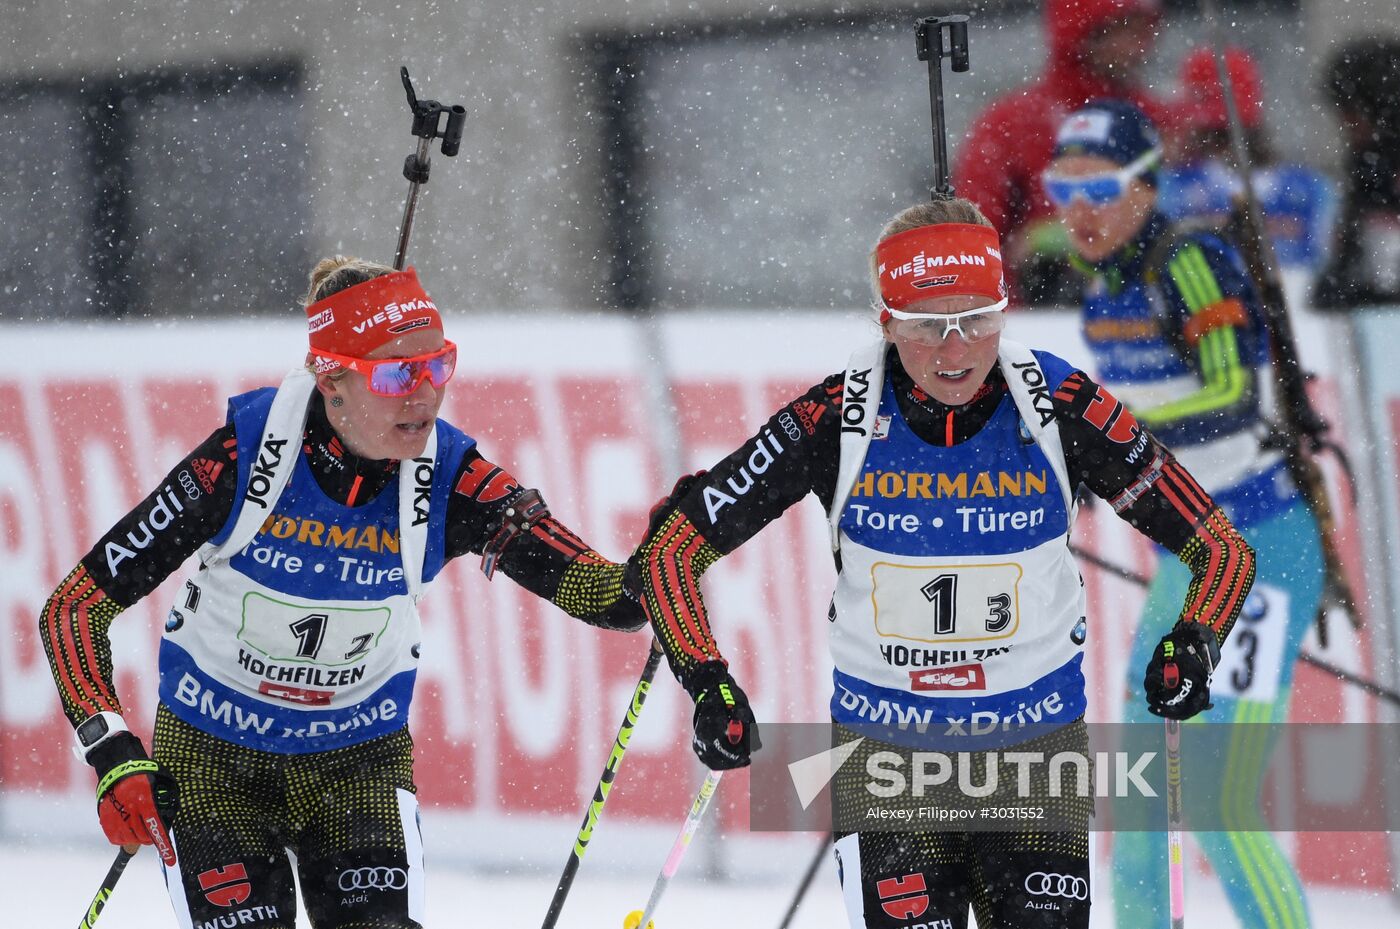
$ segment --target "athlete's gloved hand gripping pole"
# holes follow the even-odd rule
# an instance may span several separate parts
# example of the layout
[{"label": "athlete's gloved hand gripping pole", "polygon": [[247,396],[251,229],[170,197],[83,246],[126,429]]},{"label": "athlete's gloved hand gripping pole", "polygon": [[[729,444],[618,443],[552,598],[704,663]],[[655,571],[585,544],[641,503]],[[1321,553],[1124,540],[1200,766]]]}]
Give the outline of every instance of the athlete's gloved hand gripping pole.
[{"label": "athlete's gloved hand gripping pole", "polygon": [[403,172],[410,185],[393,265],[396,270],[403,270],[419,189],[428,182],[430,170],[429,158],[433,139],[442,138],[442,154],[450,158],[459,152],[466,112],[462,105],[445,106],[434,100],[418,100],[406,67],[401,67],[401,77],[413,115],[412,134],[419,138],[417,150],[406,158]]},{"label": "athlete's gloved hand gripping pole", "polygon": [[751,753],[762,746],[754,716],[747,698],[722,661],[707,661],[685,675],[681,683],[694,701],[692,748],[705,767],[717,771],[749,766]]},{"label": "athlete's gloved hand gripping pole", "polygon": [[1185,720],[1211,707],[1209,691],[1213,670],[1220,662],[1220,649],[1214,631],[1202,623],[1179,620],[1171,631],[1157,645],[1146,669],[1144,685],[1149,711],[1165,719]]},{"label": "athlete's gloved hand gripping pole", "polygon": [[139,739],[131,733],[119,714],[104,711],[91,717],[77,727],[77,753],[94,768],[98,778],[97,795],[99,821],[109,841],[122,847],[80,923],[80,929],[89,929],[100,914],[127,864],[143,844],[154,846],[166,867],[174,867],[176,860],[170,833],[178,808],[178,792],[174,779],[149,757]]}]

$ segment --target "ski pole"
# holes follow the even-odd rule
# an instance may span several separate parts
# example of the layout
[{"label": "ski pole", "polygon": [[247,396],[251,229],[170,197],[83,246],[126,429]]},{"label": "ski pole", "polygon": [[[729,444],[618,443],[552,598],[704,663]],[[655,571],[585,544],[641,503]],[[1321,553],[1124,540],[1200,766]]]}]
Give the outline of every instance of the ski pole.
[{"label": "ski pole", "polygon": [[1299,653],[1299,660],[1331,674],[1339,680],[1357,687],[1367,694],[1400,707],[1400,692],[1390,689],[1331,664],[1306,653]]},{"label": "ski pole", "polygon": [[659,873],[644,911],[634,911],[628,914],[624,922],[624,929],[654,929],[652,918],[663,894],[675,874],[701,820],[709,805],[724,772],[711,769],[707,774],[693,802],[679,834]]},{"label": "ski pole", "polygon": [[778,929],[789,929],[797,911],[814,881],[815,877],[833,842],[834,836],[828,835],[823,838],[805,872],[791,902],[782,919]]},{"label": "ski pole", "polygon": [[123,846],[113,861],[77,929],[92,929],[101,913],[104,909],[127,865],[139,849],[139,845]]},{"label": "ski pole", "polygon": [[[1171,929],[1184,929],[1185,892],[1184,887],[1184,857],[1182,825],[1180,737],[1180,722],[1169,718],[1165,721],[1166,733],[1168,841],[1168,868]],[[1168,663],[1164,669],[1164,679],[1168,687],[1176,687],[1179,672],[1174,664]]]},{"label": "ski pole", "polygon": [[[410,186],[396,249],[393,268],[398,271],[403,269],[420,187],[428,182],[430,170],[429,158],[433,139],[442,138],[441,149],[444,156],[453,157],[459,152],[466,112],[462,105],[445,106],[434,100],[419,100],[412,85],[407,67],[401,66],[401,77],[413,117],[411,133],[419,139],[417,150],[406,158],[403,173]],[[442,124],[446,113],[445,127],[439,128]]]},{"label": "ski pole", "polygon": [[1114,576],[1145,588],[1151,585],[1151,577],[1115,563],[1071,543],[1070,548],[1072,554],[1077,558]]},{"label": "ski pole", "polygon": [[931,117],[933,141],[934,181],[930,191],[931,200],[951,199],[954,194],[949,174],[942,74],[942,63],[945,53],[943,36],[946,29],[948,36],[948,48],[946,54],[950,57],[952,72],[967,72],[970,68],[968,41],[968,15],[953,15],[942,17],[928,17],[918,20],[916,30],[916,44],[918,60],[928,62]]},{"label": "ski pole", "polygon": [[552,929],[556,924],[592,835],[611,790],[663,653],[659,641],[653,638],[648,658],[636,687],[593,796],[585,811],[583,820],[543,922],[542,929]]}]

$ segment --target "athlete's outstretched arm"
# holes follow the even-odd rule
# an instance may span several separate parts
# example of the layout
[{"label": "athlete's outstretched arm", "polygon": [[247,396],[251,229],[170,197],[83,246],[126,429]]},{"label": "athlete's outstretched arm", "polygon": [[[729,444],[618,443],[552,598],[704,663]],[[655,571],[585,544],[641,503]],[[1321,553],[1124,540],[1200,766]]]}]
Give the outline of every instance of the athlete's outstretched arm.
[{"label": "athlete's outstretched arm", "polygon": [[499,570],[528,590],[558,606],[573,617],[602,628],[637,631],[647,624],[640,604],[624,590],[623,577],[626,565],[610,562],[550,514],[538,492],[524,487],[508,472],[473,450],[467,455],[455,479],[448,506],[447,558],[470,553],[481,554],[488,576]]},{"label": "athlete's outstretched arm", "polygon": [[68,719],[76,726],[98,712],[121,712],[113,684],[109,626],[118,614],[150,593],[221,528],[232,510],[237,485],[236,446],[232,425],[217,430],[173,468],[155,490],[98,540],[47,601],[40,617],[40,635]]},{"label": "athlete's outstretched arm", "polygon": [[1057,389],[1054,396],[1071,470],[1096,494],[1109,502],[1117,514],[1175,554],[1191,570],[1192,577],[1178,622],[1162,636],[1144,673],[1144,687],[1149,711],[1171,719],[1186,719],[1210,707],[1209,685],[1221,648],[1255,579],[1255,554],[1223,512],[1178,461],[1133,416],[1110,392],[1075,371]]},{"label": "athlete's outstretched arm", "polygon": [[1208,494],[1162,444],[1104,387],[1076,370],[1060,386],[1053,396],[1073,478],[1084,483],[1135,528],[1177,555],[1192,572],[1192,580],[1179,620],[1208,626],[1218,644],[1225,642],[1254,579],[1255,553]]},{"label": "athlete's outstretched arm", "polygon": [[843,375],[834,375],[777,411],[755,435],[709,470],[684,483],[653,513],[648,533],[631,561],[631,570],[650,619],[678,679],[688,687],[690,674],[709,661],[725,662],[711,632],[699,585],[700,576],[717,560],[736,549],[808,493],[815,492],[828,507],[834,491],[839,452],[839,436]]},{"label": "athlete's outstretched arm", "polygon": [[837,374],[782,408],[752,438],[709,470],[682,479],[670,496],[654,509],[646,536],[629,563],[629,584],[639,590],[650,620],[675,676],[695,703],[691,745],[702,762],[713,770],[747,766],[750,752],[761,745],[746,695],[731,675],[712,634],[698,583],[702,574],[723,555],[733,551],[809,492],[815,492],[829,508],[836,484],[843,377]]}]

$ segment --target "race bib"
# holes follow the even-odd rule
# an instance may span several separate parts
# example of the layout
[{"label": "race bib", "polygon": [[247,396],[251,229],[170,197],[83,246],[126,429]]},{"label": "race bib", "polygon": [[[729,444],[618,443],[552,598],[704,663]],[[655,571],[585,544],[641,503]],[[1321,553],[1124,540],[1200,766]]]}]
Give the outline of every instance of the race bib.
[{"label": "race bib", "polygon": [[979,642],[1010,638],[1020,626],[1019,584],[1024,570],[1016,563],[969,565],[904,565],[878,561],[871,567],[875,626],[878,635],[931,643]]},{"label": "race bib", "polygon": [[1211,680],[1211,694],[1222,697],[1272,702],[1278,697],[1288,626],[1289,595],[1286,590],[1259,583],[1252,588],[1228,637],[1222,647],[1220,661]]},{"label": "race bib", "polygon": [[[244,596],[244,620],[238,630],[239,664],[261,676],[276,676],[275,667],[301,666],[340,669],[361,664],[376,647],[389,624],[390,607],[348,607],[301,603],[284,603],[256,591]],[[265,666],[261,671],[252,667],[253,663]]]}]

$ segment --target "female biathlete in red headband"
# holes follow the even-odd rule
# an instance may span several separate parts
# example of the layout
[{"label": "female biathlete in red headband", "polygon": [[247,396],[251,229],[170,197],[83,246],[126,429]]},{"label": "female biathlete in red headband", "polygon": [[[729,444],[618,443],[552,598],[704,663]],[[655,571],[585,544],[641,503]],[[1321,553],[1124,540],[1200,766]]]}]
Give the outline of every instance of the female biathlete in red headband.
[{"label": "female biathlete in red headband", "polygon": [[[848,367],[779,410],[753,438],[706,473],[682,480],[630,565],[675,675],[695,701],[692,744],[704,764],[716,769],[744,766],[757,743],[751,709],[712,636],[698,585],[700,574],[810,492],[827,509],[838,576],[828,624],[835,671],[831,712],[840,742],[868,736],[836,778],[836,852],[852,926],[964,928],[970,905],[982,926],[1086,927],[1089,914],[1088,816],[1093,797],[1062,797],[1055,819],[1078,827],[985,832],[861,826],[859,797],[843,787],[843,773],[854,770],[856,789],[868,782],[866,763],[877,744],[916,745],[920,736],[984,735],[975,748],[1021,747],[1045,757],[1086,750],[1083,650],[1087,635],[1084,591],[1067,543],[1077,488],[1082,482],[1136,528],[1180,556],[1194,576],[1185,604],[1149,664],[1147,698],[1154,711],[1184,718],[1205,708],[1213,659],[1253,579],[1253,553],[1195,481],[1110,393],[1060,358],[1000,339],[1006,303],[997,233],[967,200],[925,203],[902,212],[884,230],[872,261],[884,339],[855,353]],[[1170,655],[1176,686],[1163,679]]]},{"label": "female biathlete in red headband", "polygon": [[[470,436],[436,418],[457,354],[415,273],[340,257],[317,265],[306,302],[311,344],[306,366],[280,384],[231,398],[227,422],[175,467],[152,494],[99,540],[47,602],[41,633],[65,709],[87,760],[97,771],[100,824],[113,844],[155,844],[180,924],[293,927],[296,907],[290,849],[311,921],[318,926],[419,927],[423,917],[423,871],[408,720],[421,639],[416,601],[447,560],[470,553],[592,626],[633,631],[646,624],[641,608],[622,594],[622,566],[605,560],[549,515],[540,496],[480,454]],[[197,550],[200,564],[177,592],[159,649],[160,689],[151,757],[125,724],[113,685],[108,626],[119,613],[146,595]],[[172,829],[162,818],[175,785],[180,800]]]}]

